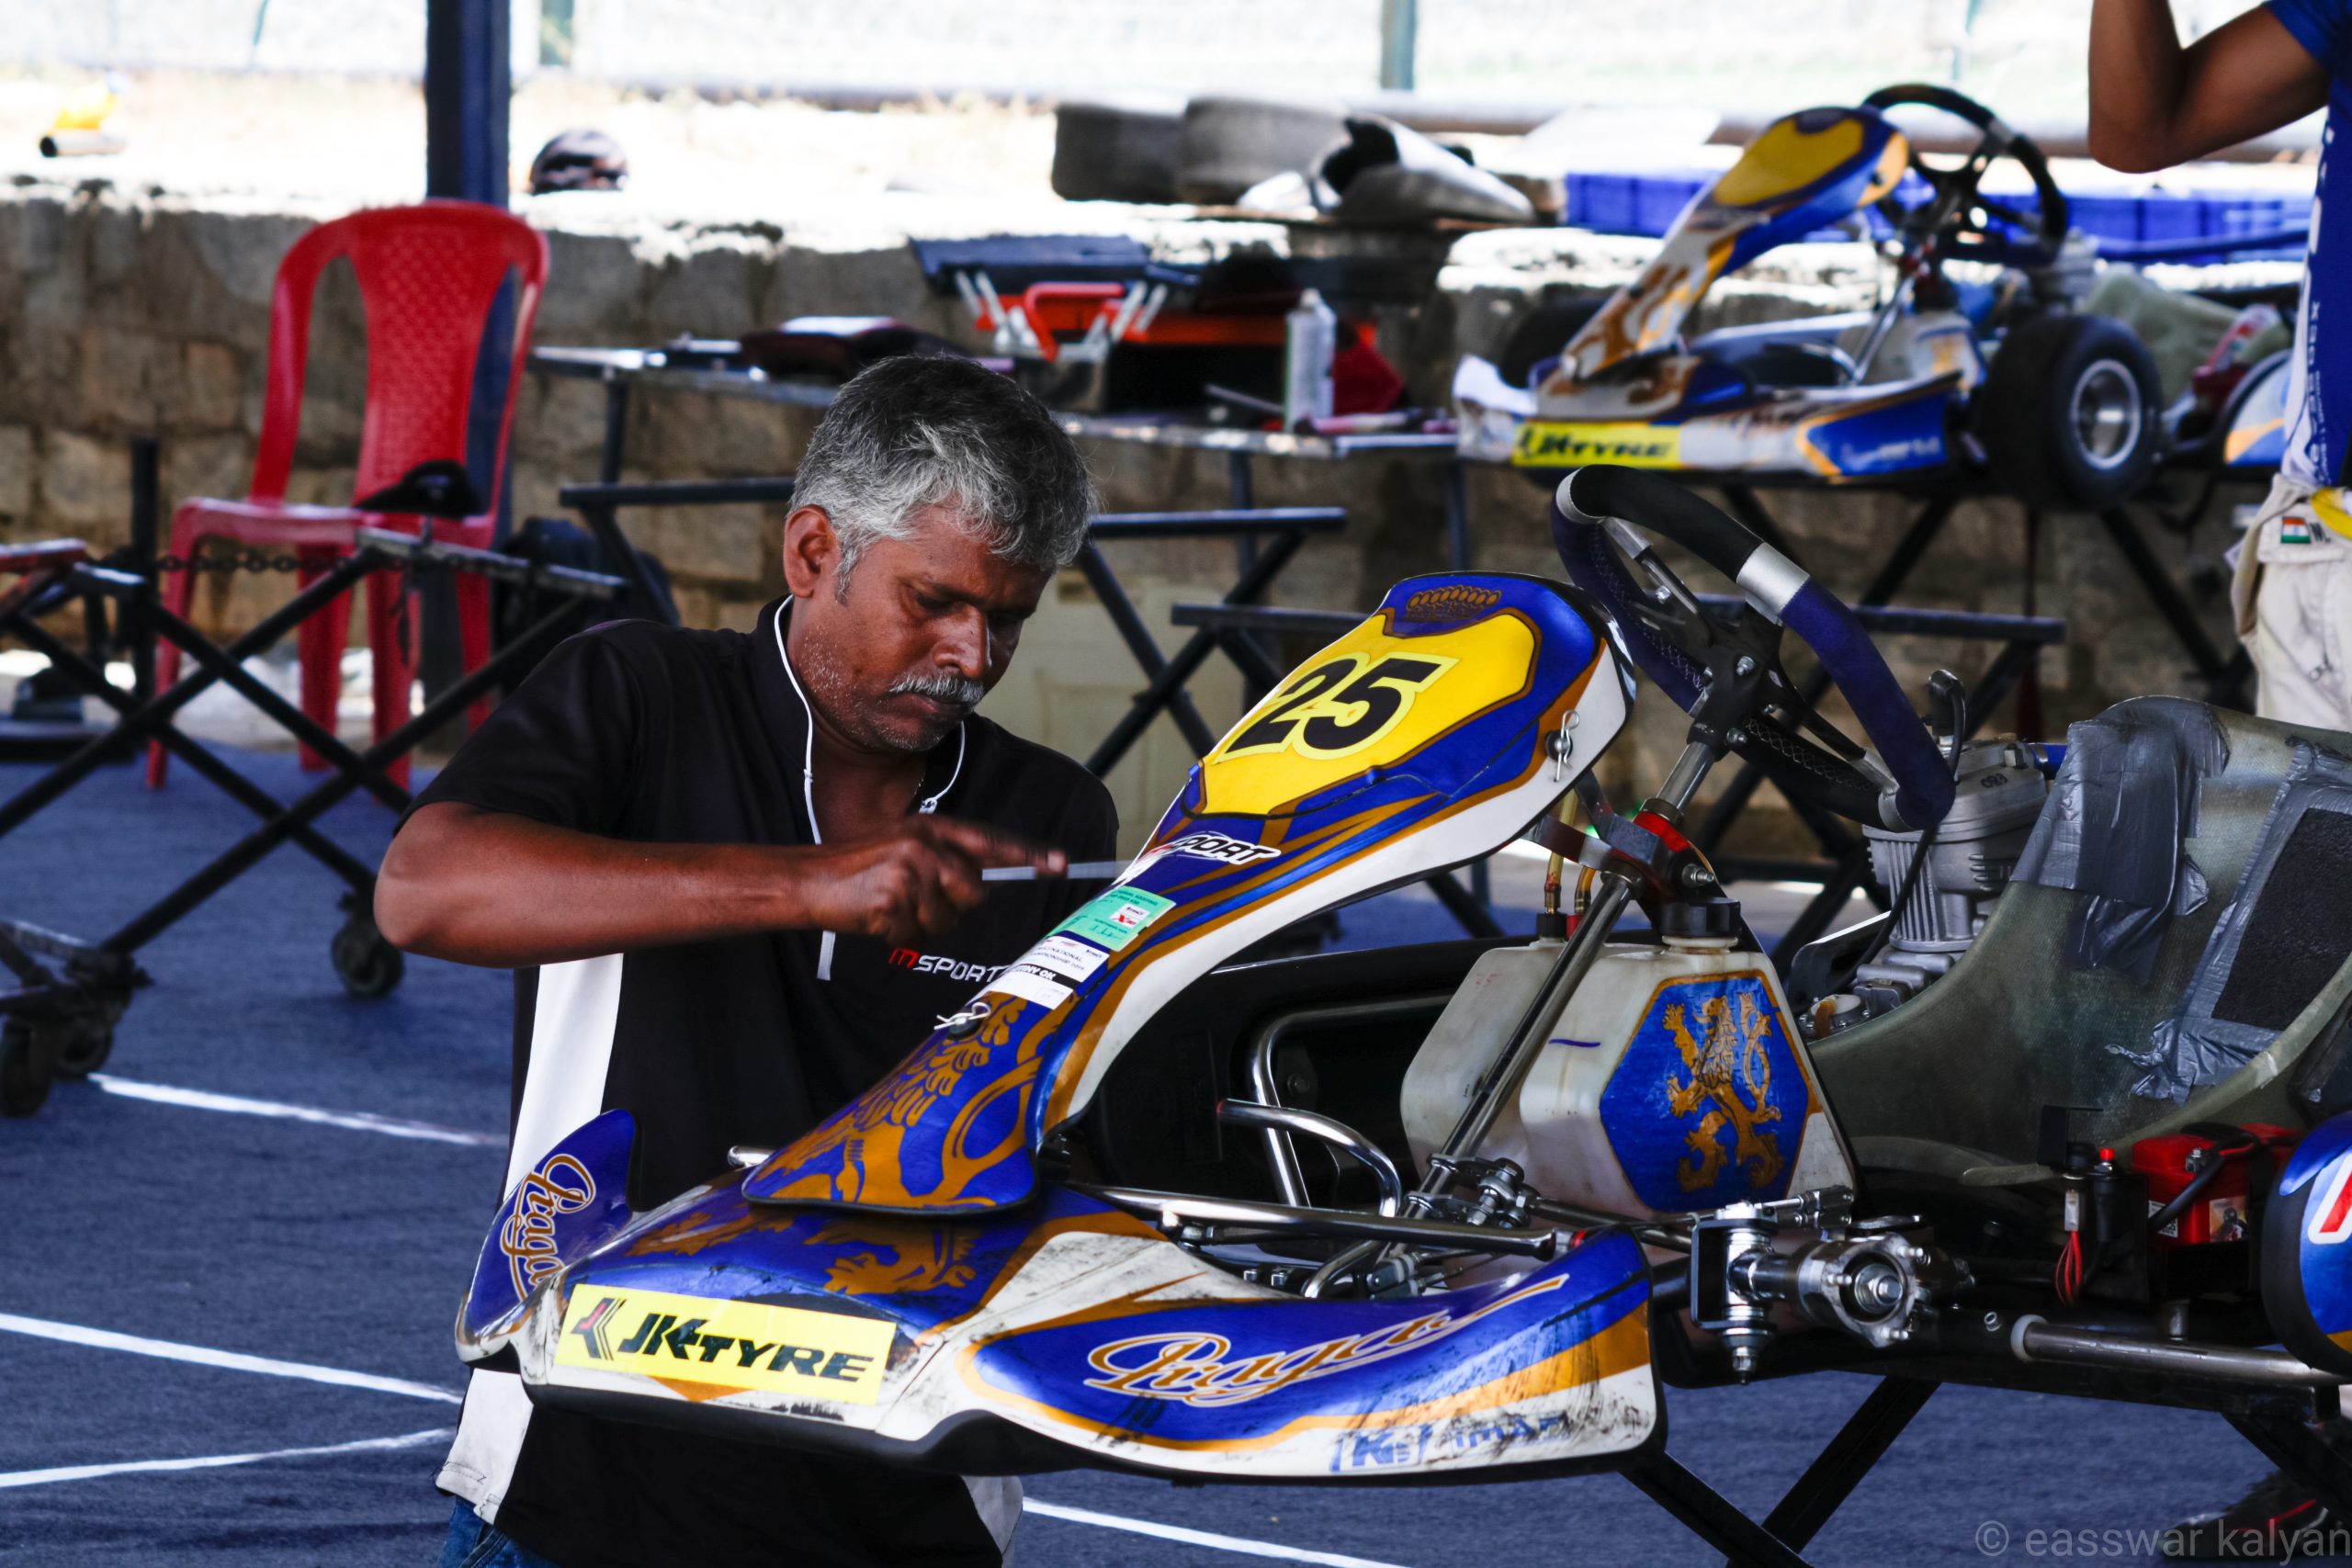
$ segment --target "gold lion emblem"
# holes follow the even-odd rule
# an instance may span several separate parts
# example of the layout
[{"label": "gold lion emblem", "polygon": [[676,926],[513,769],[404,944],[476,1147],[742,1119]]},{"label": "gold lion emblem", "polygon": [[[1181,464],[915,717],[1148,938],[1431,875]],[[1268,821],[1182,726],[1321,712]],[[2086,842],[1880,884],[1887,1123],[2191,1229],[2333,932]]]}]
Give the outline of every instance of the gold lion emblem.
[{"label": "gold lion emblem", "polygon": [[[970,1125],[1001,1095],[1012,1092],[1023,1101],[1040,1066],[1033,1054],[1035,1041],[1024,1041],[1023,1061],[966,1100],[956,1100],[967,1075],[987,1066],[994,1049],[1008,1045],[1018,1004],[994,998],[993,1010],[974,1035],[960,1040],[939,1035],[902,1063],[893,1077],[875,1086],[825,1123],[785,1150],[778,1164],[808,1172],[777,1197],[924,1207],[901,1183],[901,1152],[909,1137],[940,1111],[953,1118],[939,1136],[943,1180],[930,1200],[941,1203],[955,1198],[971,1179],[1001,1160],[1023,1138],[1016,1111],[1014,1131],[997,1146],[975,1154],[964,1143]],[[809,1168],[834,1157],[840,1162],[838,1172]]]},{"label": "gold lion emblem", "polygon": [[[975,1270],[966,1260],[975,1242],[969,1232],[941,1227],[927,1227],[918,1236],[915,1227],[904,1227],[905,1240],[834,1259],[829,1266],[828,1290],[853,1295],[877,1295],[959,1287],[970,1283]],[[874,1242],[876,1226],[870,1221],[862,1226],[828,1226],[808,1238],[810,1245]]]},{"label": "gold lion emblem", "polygon": [[[1719,1177],[1727,1155],[1735,1166],[1745,1168],[1751,1190],[1766,1190],[1783,1168],[1777,1134],[1758,1130],[1760,1124],[1781,1121],[1780,1108],[1768,1103],[1773,1066],[1767,1047],[1772,1026],[1751,992],[1742,991],[1736,1021],[1729,997],[1716,996],[1700,1004],[1695,1036],[1682,1004],[1671,1004],[1663,1016],[1690,1077],[1686,1081],[1668,1074],[1669,1108],[1679,1118],[1704,1109],[1704,1116],[1684,1137],[1691,1156],[1677,1163],[1677,1179],[1685,1192],[1709,1188]],[[1728,1151],[1722,1136],[1728,1130],[1732,1135]]]}]

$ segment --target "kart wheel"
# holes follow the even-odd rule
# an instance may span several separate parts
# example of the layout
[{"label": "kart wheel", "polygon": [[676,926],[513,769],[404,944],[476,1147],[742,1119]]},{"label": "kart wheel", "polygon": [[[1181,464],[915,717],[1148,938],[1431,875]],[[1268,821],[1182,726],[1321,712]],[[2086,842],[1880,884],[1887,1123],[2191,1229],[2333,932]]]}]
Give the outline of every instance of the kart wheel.
[{"label": "kart wheel", "polygon": [[1974,422],[1994,480],[2029,505],[2096,511],[2123,500],[2143,485],[2154,467],[2162,437],[2160,382],[2151,355],[2134,333],[2112,318],[2087,316],[2038,316],[2010,329],[1994,355],[1990,373],[1973,397]]},{"label": "kart wheel", "polygon": [[1183,201],[1207,205],[1228,204],[1263,179],[1289,171],[1313,169],[1326,153],[1349,139],[1340,112],[1294,102],[1204,95],[1188,100],[1182,118],[1175,186]]},{"label": "kart wheel", "polygon": [[62,1021],[61,1046],[55,1063],[56,1077],[78,1080],[101,1068],[108,1058],[114,1043],[114,1027],[112,1021],[97,1017],[83,1017]]},{"label": "kart wheel", "polygon": [[30,1116],[46,1101],[53,1077],[58,1041],[53,1021],[35,1021],[18,1018],[0,1023],[0,1116]]},{"label": "kart wheel", "polygon": [[333,964],[348,994],[356,999],[373,1000],[387,997],[398,987],[404,974],[404,955],[383,938],[369,917],[356,911],[336,932],[330,948]]},{"label": "kart wheel", "polygon": [[1050,187],[1064,199],[1095,199],[1159,204],[1178,202],[1177,170],[1182,144],[1183,118],[1181,104],[1065,100],[1057,107]]}]

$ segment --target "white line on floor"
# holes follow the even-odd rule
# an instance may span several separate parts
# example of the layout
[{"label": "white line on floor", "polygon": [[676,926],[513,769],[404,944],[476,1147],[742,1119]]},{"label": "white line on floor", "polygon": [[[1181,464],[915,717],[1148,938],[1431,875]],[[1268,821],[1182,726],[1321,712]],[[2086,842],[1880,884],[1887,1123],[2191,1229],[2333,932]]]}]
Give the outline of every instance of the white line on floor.
[{"label": "white line on floor", "polygon": [[289,1460],[379,1450],[397,1450],[450,1438],[456,1429],[444,1427],[390,1438],[362,1439],[338,1444],[248,1453],[175,1459],[136,1461],[4,1472],[0,1472],[0,1488],[11,1488],[135,1473],[173,1472],[229,1467],[277,1460]]},{"label": "white line on floor", "polygon": [[[95,1348],[104,1348],[266,1375],[281,1376],[456,1404],[460,1395],[431,1385],[312,1364],[280,1360],[0,1313],[0,1330]],[[1397,1568],[1374,1560],[1283,1545],[1062,1506],[1027,1497],[1023,1508],[1043,1517],[1128,1532],[1214,1550],[1332,1568]],[[447,1428],[381,1439],[366,1439],[341,1445],[181,1460],[146,1461],[0,1473],[0,1487],[21,1486],[140,1472],[208,1468],[266,1461],[409,1446],[449,1435]]]},{"label": "white line on floor", "polygon": [[1023,1511],[1060,1521],[1096,1526],[1227,1552],[1335,1568],[1397,1568],[1394,1565],[1354,1556],[1298,1548],[1043,1502],[1034,1498],[1023,1498]]},{"label": "white line on floor", "polygon": [[277,1118],[377,1133],[390,1136],[470,1146],[504,1149],[507,1140],[503,1135],[481,1134],[365,1112],[345,1112],[296,1104],[245,1098],[92,1073],[88,1079],[108,1093],[142,1100],[192,1109]]},{"label": "white line on floor", "polygon": [[108,1349],[259,1374],[297,1379],[453,1404],[462,1403],[458,1393],[433,1385],[331,1367],[277,1359],[117,1333],[111,1331],[0,1313],[0,1330],[89,1348]]}]

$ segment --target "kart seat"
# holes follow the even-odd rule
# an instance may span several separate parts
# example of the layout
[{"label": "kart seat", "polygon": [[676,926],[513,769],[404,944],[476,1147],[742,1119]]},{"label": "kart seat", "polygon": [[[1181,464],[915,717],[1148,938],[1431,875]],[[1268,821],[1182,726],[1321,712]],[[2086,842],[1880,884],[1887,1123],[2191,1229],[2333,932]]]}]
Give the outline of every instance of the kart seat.
[{"label": "kart seat", "polygon": [[[1998,1181],[2000,1169],[2038,1161],[2044,1108],[2069,1108],[2071,1137],[2115,1146],[2206,1120],[2303,1126],[2352,1098],[2352,1064],[2343,1026],[2352,1000],[2352,736],[2290,727],[2175,698],[2142,698],[2120,705],[2069,735],[2075,745],[2170,739],[2205,759],[2177,816],[2152,824],[2142,796],[2111,783],[2132,770],[2068,768],[2052,791],[2036,834],[2071,829],[2080,840],[2071,872],[2052,856],[2041,875],[2070,886],[2013,881],[1973,946],[1947,976],[1894,1011],[1814,1045],[1813,1055],[1826,1097],[1861,1164],[1919,1175],[1937,1168],[1975,1184]],[[2182,849],[2208,887],[2200,903],[2188,874],[2144,966],[2093,963],[2075,942],[2083,919],[2112,931],[2115,903],[2099,904],[2094,883]]]}]

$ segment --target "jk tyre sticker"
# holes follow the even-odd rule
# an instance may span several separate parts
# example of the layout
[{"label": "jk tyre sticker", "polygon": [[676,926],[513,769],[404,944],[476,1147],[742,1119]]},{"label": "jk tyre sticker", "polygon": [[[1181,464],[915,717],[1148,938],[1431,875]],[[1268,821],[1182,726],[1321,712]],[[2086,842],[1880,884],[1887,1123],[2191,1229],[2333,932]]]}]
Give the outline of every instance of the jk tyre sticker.
[{"label": "jk tyre sticker", "polygon": [[1629,467],[1670,468],[1680,466],[1680,430],[1679,425],[1531,421],[1521,426],[1512,457],[1514,465],[1543,468],[1573,467],[1594,463],[1608,463]]},{"label": "jk tyre sticker", "polygon": [[789,1393],[815,1400],[875,1404],[896,1330],[888,1322],[750,1303],[703,1299],[663,1292],[589,1286],[575,1291],[567,1309],[556,1359],[561,1365],[605,1371],[623,1371],[732,1390]]}]

